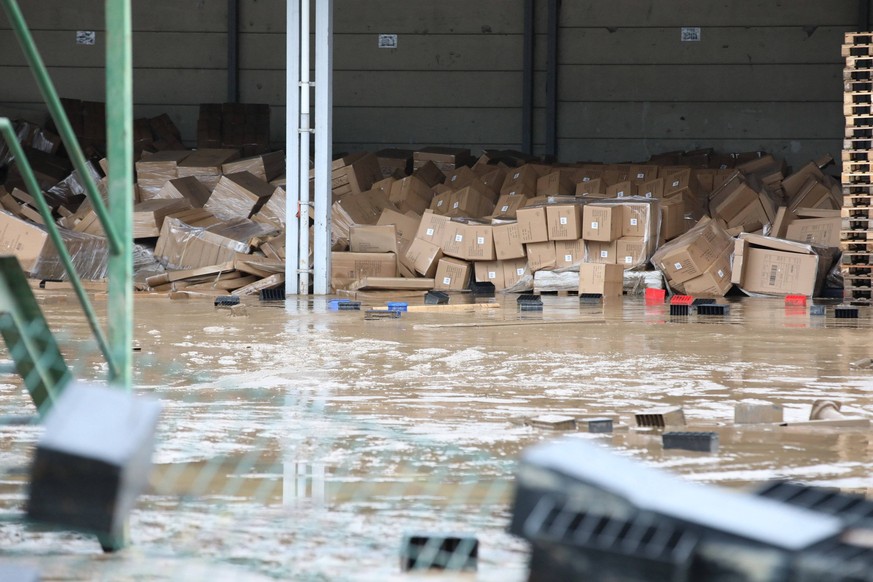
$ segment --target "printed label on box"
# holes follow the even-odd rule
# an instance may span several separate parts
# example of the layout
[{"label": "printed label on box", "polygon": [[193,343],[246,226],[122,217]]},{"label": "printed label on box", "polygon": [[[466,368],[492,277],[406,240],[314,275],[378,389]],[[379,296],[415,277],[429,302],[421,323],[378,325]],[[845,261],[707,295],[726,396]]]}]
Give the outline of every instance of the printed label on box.
[{"label": "printed label on box", "polygon": [[444,277],[443,282],[444,285],[450,285],[451,283],[451,277]]},{"label": "printed label on box", "polygon": [[630,221],[630,225],[633,226],[637,226],[638,224],[638,219],[636,218],[631,218]]},{"label": "printed label on box", "polygon": [[564,261],[567,263],[571,263],[573,260],[573,256],[570,254],[568,254],[564,256]]},{"label": "printed label on box", "polygon": [[485,243],[485,237],[477,237],[477,244],[480,245],[484,245]]},{"label": "printed label on box", "polygon": [[513,177],[513,179],[518,179],[520,175],[520,172],[516,172]]},{"label": "printed label on box", "polygon": [[631,256],[627,256],[624,258],[624,262],[627,264],[632,264],[633,260],[633,257]]},{"label": "printed label on box", "polygon": [[653,196],[652,192],[651,191],[644,193],[644,197],[648,198],[652,198]]},{"label": "printed label on box", "polygon": [[458,176],[456,175],[454,176],[452,176],[451,180],[452,182],[456,181],[456,180]]},{"label": "printed label on box", "polygon": [[442,200],[441,200],[437,202],[437,205],[438,207],[443,205],[444,201]]},{"label": "printed label on box", "polygon": [[599,223],[597,222],[592,222],[591,225],[591,229],[597,230],[598,228],[599,230]]},{"label": "printed label on box", "polygon": [[643,173],[638,173],[637,175],[637,179],[643,179],[645,178],[645,174]]},{"label": "printed label on box", "polygon": [[560,217],[559,219],[559,223],[562,225],[566,225],[568,222],[568,221],[567,217]]},{"label": "printed label on box", "polygon": [[678,187],[680,183],[680,180],[677,180],[672,183],[672,187]]},{"label": "printed label on box", "polygon": [[620,191],[617,193],[617,197],[624,197],[625,194],[624,191]]},{"label": "printed label on box", "polygon": [[608,258],[608,251],[604,250],[601,250],[600,253],[600,257],[603,258]]},{"label": "printed label on box", "polygon": [[455,201],[457,202],[454,202],[453,207],[455,209],[457,209],[459,206],[459,202]]},{"label": "printed label on box", "polygon": [[518,276],[523,276],[525,272],[525,269],[523,268],[518,268],[517,267],[516,272]]},{"label": "printed label on box", "polygon": [[488,271],[488,278],[491,279],[496,279],[496,272],[494,271]]},{"label": "printed label on box", "polygon": [[717,273],[719,278],[723,278],[724,276],[725,275],[723,270],[718,270]]},{"label": "printed label on box", "polygon": [[433,228],[430,228],[426,229],[426,235],[429,236],[433,236],[434,234],[434,230]]},{"label": "printed label on box", "polygon": [[681,270],[682,268],[682,264],[678,262],[676,263],[674,263],[674,269],[677,270]]},{"label": "printed label on box", "polygon": [[463,240],[463,235],[459,234],[456,234],[455,237],[455,242],[462,242]]},{"label": "printed label on box", "polygon": [[589,182],[590,180],[590,178],[588,177],[584,177],[582,181],[585,182]]},{"label": "printed label on box", "polygon": [[501,212],[507,212],[509,208],[509,205],[506,205],[501,207]]},{"label": "printed label on box", "polygon": [[513,196],[516,195],[516,191],[511,191],[509,194],[509,196]]}]

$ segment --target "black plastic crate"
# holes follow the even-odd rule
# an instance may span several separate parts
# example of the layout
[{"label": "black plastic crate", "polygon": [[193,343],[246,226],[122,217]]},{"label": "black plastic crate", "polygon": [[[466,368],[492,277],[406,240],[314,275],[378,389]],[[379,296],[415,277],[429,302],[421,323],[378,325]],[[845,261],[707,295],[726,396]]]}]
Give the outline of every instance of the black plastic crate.
[{"label": "black plastic crate", "polygon": [[366,310],[364,316],[365,314],[364,320],[370,320],[397,319],[401,317],[402,312],[393,310]]},{"label": "black plastic crate", "polygon": [[519,296],[517,300],[517,304],[520,311],[543,311],[543,306],[542,300],[539,296],[531,294],[525,294]]},{"label": "black plastic crate", "polygon": [[219,307],[228,307],[240,304],[240,296],[228,295],[226,296],[219,296],[215,297],[214,302],[214,306]]},{"label": "black plastic crate", "polygon": [[469,289],[474,297],[495,297],[496,289],[493,283],[487,282],[476,282],[471,279],[469,286]]},{"label": "black plastic crate", "polygon": [[844,493],[834,488],[816,487],[788,481],[773,481],[766,484],[756,491],[756,495],[811,510],[826,513],[840,518],[850,525],[862,523],[868,528],[873,526],[873,501],[869,500],[864,496]]},{"label": "black plastic crate", "polygon": [[730,306],[726,304],[708,303],[710,304],[701,304],[696,306],[695,309],[696,314],[700,316],[724,316],[730,314]]},{"label": "black plastic crate", "polygon": [[401,552],[401,567],[403,571],[429,569],[461,571],[477,570],[479,543],[475,536],[463,534],[431,534],[417,533],[404,536]]},{"label": "black plastic crate", "polygon": [[336,304],[336,311],[360,311],[362,305],[360,301],[347,301]]},{"label": "black plastic crate", "polygon": [[858,307],[846,306],[840,306],[835,307],[834,312],[834,317],[838,319],[857,319],[859,316],[859,311]]},{"label": "black plastic crate", "polygon": [[577,420],[577,425],[587,429],[588,433],[595,433],[599,434],[612,433],[614,428],[613,419],[609,418],[594,418],[590,419],[585,419]]},{"label": "black plastic crate", "polygon": [[425,297],[425,305],[444,305],[449,303],[449,297],[448,293],[440,291],[428,291]]},{"label": "black plastic crate", "polygon": [[280,286],[275,288],[265,289],[260,290],[260,294],[259,295],[260,301],[283,301],[286,299],[286,295],[285,288]]},{"label": "black plastic crate", "polygon": [[602,303],[603,299],[603,294],[591,293],[581,293],[579,296],[580,303],[595,304]]},{"label": "black plastic crate", "polygon": [[717,432],[665,432],[662,436],[662,444],[664,449],[678,449],[692,451],[714,453],[718,451],[719,445],[719,437]]}]

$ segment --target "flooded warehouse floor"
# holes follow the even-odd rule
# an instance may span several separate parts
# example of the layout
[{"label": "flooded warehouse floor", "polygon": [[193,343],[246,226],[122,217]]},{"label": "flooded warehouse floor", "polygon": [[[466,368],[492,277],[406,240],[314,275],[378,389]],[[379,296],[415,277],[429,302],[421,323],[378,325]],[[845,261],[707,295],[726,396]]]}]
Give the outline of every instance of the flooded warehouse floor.
[{"label": "flooded warehouse floor", "polygon": [[[617,429],[611,434],[574,433],[695,481],[739,488],[780,477],[867,494],[873,488],[871,432],[866,428],[733,426],[734,406],[740,402],[770,402],[784,406],[786,421],[806,421],[814,399],[840,400],[843,415],[873,417],[873,378],[870,371],[852,369],[849,363],[872,356],[870,309],[861,307],[859,320],[810,315],[804,307],[786,307],[781,299],[743,299],[733,303],[729,316],[671,318],[668,307],[629,297],[615,303],[582,305],[576,297],[545,296],[543,313],[518,313],[514,296],[498,299],[499,307],[438,312],[413,310],[396,319],[365,321],[362,312],[329,312],[326,299],[263,303],[249,299],[242,310],[215,309],[210,300],[139,298],[136,303],[135,388],[163,401],[151,485],[130,520],[132,548],[105,556],[93,537],[24,523],[27,467],[40,432],[39,426],[3,426],[0,436],[0,563],[34,565],[50,580],[250,580],[276,578],[299,580],[408,580],[399,567],[400,541],[407,532],[471,532],[481,541],[477,580],[525,580],[527,545],[506,533],[516,458],[528,445],[567,434],[530,425],[529,418],[549,415],[614,418]],[[106,374],[72,294],[40,291],[37,296],[77,378],[104,382]],[[659,432],[636,429],[633,412],[667,405],[682,405],[689,430],[718,430],[721,446],[716,454],[663,451]],[[6,376],[0,387],[0,415],[34,414],[31,400],[16,379]]]}]

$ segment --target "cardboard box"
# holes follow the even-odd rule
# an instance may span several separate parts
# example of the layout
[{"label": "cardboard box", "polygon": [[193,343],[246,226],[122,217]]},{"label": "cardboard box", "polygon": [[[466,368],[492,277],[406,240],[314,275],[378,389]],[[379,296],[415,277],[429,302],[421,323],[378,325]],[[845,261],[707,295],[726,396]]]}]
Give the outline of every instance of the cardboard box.
[{"label": "cardboard box", "polygon": [[474,182],[480,182],[479,176],[469,167],[463,166],[446,173],[446,178],[444,184],[455,191],[462,189],[470,185]]},{"label": "cardboard box", "polygon": [[468,288],[471,274],[470,264],[468,262],[451,258],[443,258],[439,260],[435,275],[435,282],[434,289],[448,291],[462,291]]},{"label": "cardboard box", "polygon": [[496,204],[494,212],[492,214],[492,218],[504,220],[515,220],[517,217],[517,211],[525,206],[527,199],[525,196],[519,196],[501,195]]},{"label": "cardboard box", "polygon": [[536,195],[537,183],[539,176],[534,167],[530,165],[525,165],[508,173],[499,191],[500,194],[533,196]]},{"label": "cardboard box", "polygon": [[450,257],[464,259],[466,255],[468,243],[467,234],[467,225],[461,222],[451,221],[445,227],[441,243],[441,247],[444,254]]},{"label": "cardboard box", "polygon": [[412,265],[415,272],[419,273],[426,278],[434,278],[438,264],[443,257],[443,253],[440,246],[422,239],[417,238],[411,244],[406,252],[407,263]]},{"label": "cardboard box", "polygon": [[794,212],[801,208],[812,208],[837,209],[841,207],[841,201],[838,194],[836,194],[827,186],[814,178],[810,178],[795,194],[791,199],[789,206],[789,212]]},{"label": "cardboard box", "polygon": [[367,253],[333,252],[331,256],[331,286],[335,289],[341,289],[346,288],[351,284],[364,277],[397,277],[397,257],[392,253]]},{"label": "cardboard box", "polygon": [[430,207],[431,202],[434,196],[433,191],[426,183],[419,178],[414,176],[409,176],[400,180],[394,181],[391,185],[389,200],[396,205],[399,211],[404,213],[410,211],[421,214]]},{"label": "cardboard box", "polygon": [[626,270],[640,265],[647,262],[647,247],[644,237],[622,237],[616,241],[616,246],[615,255],[617,264],[622,265]]},{"label": "cardboard box", "polygon": [[546,217],[546,211],[545,207],[529,208],[525,207],[517,211],[517,222],[519,230],[520,241],[525,244],[545,242],[549,240],[549,232]]},{"label": "cardboard box", "polygon": [[574,187],[567,173],[556,170],[538,179],[536,185],[536,196],[566,196],[573,195],[574,191]]},{"label": "cardboard box", "polygon": [[495,249],[495,255],[498,260],[507,260],[525,258],[525,249],[520,237],[520,229],[518,223],[511,223],[509,224],[492,226],[492,232]]},{"label": "cardboard box", "polygon": [[661,238],[665,241],[669,241],[685,233],[686,231],[686,224],[684,206],[681,200],[677,198],[663,199],[660,206],[661,214]]},{"label": "cardboard box", "polygon": [[568,205],[554,205],[546,207],[549,240],[557,241],[562,240],[577,240],[582,238],[582,228],[581,219],[582,215],[581,206],[574,204]]},{"label": "cardboard box", "polygon": [[585,255],[585,242],[581,239],[573,241],[555,241],[556,267],[560,269],[577,265],[583,262]]},{"label": "cardboard box", "polygon": [[590,263],[617,264],[617,240],[612,242],[594,241],[586,241],[586,248],[585,261]]},{"label": "cardboard box", "polygon": [[[218,181],[211,195],[203,207],[222,219],[226,219],[238,217],[249,218],[260,210],[279,189],[248,172],[239,172],[234,174],[221,176]],[[284,208],[281,208],[281,221],[284,222]]]},{"label": "cardboard box", "polygon": [[519,283],[532,276],[526,259],[516,259],[514,260],[502,261],[504,272],[504,282],[506,289],[510,289]]},{"label": "cardboard box", "polygon": [[733,285],[731,281],[731,267],[729,254],[714,263],[703,272],[703,274],[684,283],[684,289],[687,294],[697,297],[722,297],[726,295]]},{"label": "cardboard box", "polygon": [[433,213],[441,215],[448,215],[451,206],[451,202],[454,192],[450,191],[445,191],[434,196],[431,201],[429,208]]},{"label": "cardboard box", "polygon": [[397,237],[394,225],[353,225],[350,230],[350,251],[357,253],[397,253]]},{"label": "cardboard box", "polygon": [[623,292],[623,285],[624,269],[620,265],[606,264],[582,263],[579,267],[579,294],[599,294],[605,297],[613,297],[622,296]]},{"label": "cardboard box", "polygon": [[[741,287],[744,292],[771,295],[797,294],[812,297],[823,281],[825,273],[819,273],[819,256],[812,247],[799,243],[755,235],[744,234],[735,242],[734,253],[734,268],[731,281]],[[829,265],[824,265],[825,272]]]},{"label": "cardboard box", "polygon": [[239,219],[217,223],[207,227],[193,227],[174,217],[167,217],[164,221],[154,254],[170,269],[191,269],[219,264],[233,260],[237,253],[249,253],[251,249],[250,241],[272,231],[264,225],[245,219]]},{"label": "cardboard box", "polygon": [[656,229],[650,216],[652,205],[645,203],[630,203],[621,205],[622,212],[621,237],[639,237],[654,236]]},{"label": "cardboard box", "polygon": [[445,235],[446,228],[450,222],[450,218],[429,212],[424,212],[417,231],[415,237],[429,242],[436,245],[441,246]]},{"label": "cardboard box", "polygon": [[545,268],[552,268],[556,266],[555,242],[551,241],[546,242],[530,243],[525,244],[527,258],[529,269],[533,272]]},{"label": "cardboard box", "polygon": [[488,282],[493,284],[496,290],[501,290],[505,289],[505,280],[503,263],[499,261],[487,261],[483,262],[475,262],[474,269],[476,281],[481,283]]},{"label": "cardboard box", "polygon": [[451,194],[449,198],[449,206],[446,214],[451,217],[481,218],[490,215],[494,210],[494,205],[480,189],[485,187],[480,183],[478,187],[472,186],[468,186]]},{"label": "cardboard box", "polygon": [[378,226],[393,225],[398,240],[403,242],[410,243],[415,239],[417,231],[421,222],[421,218],[414,215],[405,214],[389,209],[384,209],[377,223]]},{"label": "cardboard box", "polygon": [[707,220],[658,250],[652,258],[652,262],[663,272],[671,284],[680,284],[699,276],[718,260],[730,254],[732,242],[731,238],[715,220]]},{"label": "cardboard box", "polygon": [[788,225],[787,232],[785,238],[788,240],[828,247],[840,247],[840,231],[842,227],[842,219],[838,217],[834,218],[820,218],[795,220]]},{"label": "cardboard box", "polygon": [[158,237],[166,217],[178,212],[191,209],[190,203],[185,199],[153,199],[134,205],[133,210],[133,239]]},{"label": "cardboard box", "polygon": [[583,210],[583,221],[582,238],[586,240],[593,241],[609,242],[615,240],[621,236],[622,228],[623,209],[619,206],[599,206],[595,204],[587,204]]},{"label": "cardboard box", "polygon": [[609,198],[621,198],[633,196],[636,196],[638,191],[636,183],[629,180],[625,180],[609,186],[606,190],[606,196]]},{"label": "cardboard box", "polygon": [[495,247],[493,237],[493,229],[491,225],[473,224],[468,224],[466,229],[467,241],[464,259],[478,261],[491,261],[495,259]]},{"label": "cardboard box", "polygon": [[629,179],[638,184],[648,182],[657,178],[659,174],[660,168],[658,165],[632,165],[629,169]]}]

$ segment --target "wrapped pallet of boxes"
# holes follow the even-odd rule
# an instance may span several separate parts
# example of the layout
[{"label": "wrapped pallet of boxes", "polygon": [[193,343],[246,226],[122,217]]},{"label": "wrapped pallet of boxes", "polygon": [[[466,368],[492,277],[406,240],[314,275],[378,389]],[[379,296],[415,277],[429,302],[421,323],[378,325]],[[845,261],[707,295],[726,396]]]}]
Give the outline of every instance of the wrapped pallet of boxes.
[{"label": "wrapped pallet of boxes", "polygon": [[250,253],[252,241],[272,235],[276,233],[275,227],[259,223],[243,218],[220,222],[207,227],[197,227],[189,225],[176,218],[168,217],[164,220],[154,255],[170,269],[190,269],[214,265],[233,260],[237,253]]},{"label": "wrapped pallet of boxes", "polygon": [[586,241],[588,262],[597,263],[618,264],[627,270],[638,270],[645,269],[657,247],[660,239],[659,235],[662,222],[661,204],[658,199],[633,196],[592,202],[584,207],[583,237]]},{"label": "wrapped pallet of boxes", "polygon": [[749,295],[801,295],[812,297],[821,290],[838,250],[833,248],[824,247],[751,234],[742,233],[735,243],[732,281],[739,286],[742,291]]},{"label": "wrapped pallet of boxes", "polygon": [[733,250],[733,239],[717,221],[705,218],[696,226],[686,233],[658,249],[652,257],[651,261],[664,275],[671,288],[677,293],[685,293],[703,297],[722,297],[731,289],[731,254]]},{"label": "wrapped pallet of boxes", "polygon": [[169,150],[152,154],[144,152],[142,157],[135,165],[138,185],[142,193],[143,200],[153,198],[168,181],[178,178],[178,164],[188,157],[192,152],[185,150]]},{"label": "wrapped pallet of boxes", "polygon": [[[23,269],[30,277],[51,280],[66,280],[66,273],[56,248],[43,227],[18,218],[0,210],[0,254],[11,254],[17,257]],[[105,238],[82,233],[74,232],[59,227],[60,234],[68,250],[77,273],[84,280],[98,280],[105,278],[108,255]]]}]

